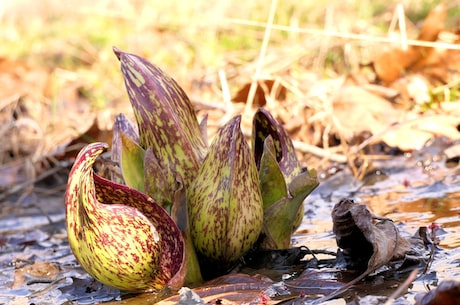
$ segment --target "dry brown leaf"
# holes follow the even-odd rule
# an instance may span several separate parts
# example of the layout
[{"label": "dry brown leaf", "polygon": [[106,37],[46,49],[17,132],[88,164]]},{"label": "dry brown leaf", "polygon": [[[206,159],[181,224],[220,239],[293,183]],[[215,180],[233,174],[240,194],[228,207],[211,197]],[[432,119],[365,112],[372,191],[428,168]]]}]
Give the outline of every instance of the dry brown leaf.
[{"label": "dry brown leaf", "polygon": [[230,274],[218,278],[208,282],[204,285],[198,288],[191,290],[187,288],[182,288],[179,295],[172,296],[158,303],[159,305],[180,304],[216,304],[217,300],[221,304],[250,304],[251,300],[255,301],[262,295],[264,290],[274,283],[270,279],[251,276],[244,274]]},{"label": "dry brown leaf", "polygon": [[378,79],[382,81],[384,84],[388,84],[396,80],[406,68],[410,66],[413,62],[414,55],[414,51],[410,48],[408,50],[396,49],[392,49],[389,51],[383,53],[376,57],[373,62],[373,66],[374,70],[377,75]]},{"label": "dry brown leaf", "polygon": [[436,289],[423,294],[417,294],[415,297],[416,305],[458,305],[460,302],[460,282],[451,280],[442,281]]},{"label": "dry brown leaf", "polygon": [[[410,46],[406,51],[399,48],[395,48],[385,52],[376,57],[373,62],[373,66],[378,78],[385,83],[388,84],[396,80],[406,69],[420,69],[425,66],[427,62],[430,62],[430,56],[434,49],[432,48],[416,46]],[[447,12],[447,7],[445,3],[441,3],[432,10],[426,18],[423,26],[417,39],[424,41],[435,41],[438,37],[439,33],[444,29],[444,25]]]},{"label": "dry brown leaf", "polygon": [[12,96],[28,96],[32,95],[37,98],[48,97],[51,95],[52,89],[52,84],[49,71],[41,67],[29,65],[26,62],[13,60],[6,57],[0,57],[0,82],[2,85],[2,89],[0,93],[0,104],[5,99]]},{"label": "dry brown leaf", "polygon": [[428,41],[432,41],[436,40],[440,32],[444,29],[444,25],[447,14],[447,7],[446,3],[441,3],[432,9],[426,18],[420,33],[418,37],[418,40]]},{"label": "dry brown leaf", "polygon": [[[273,80],[259,80],[253,102],[253,105],[261,107],[267,104],[266,96],[271,96],[278,101],[282,101],[286,99],[286,95],[287,91],[286,87],[278,83]],[[232,99],[233,101],[238,102],[242,102],[246,103],[250,89],[252,83],[247,83],[240,89],[238,91]]]},{"label": "dry brown leaf", "polygon": [[35,261],[33,265],[28,265],[22,268],[16,270],[14,277],[14,282],[12,286],[15,287],[21,287],[28,278],[33,278],[45,280],[55,280],[60,271],[57,265],[48,261]]},{"label": "dry brown leaf", "polygon": [[[433,48],[430,53],[425,55],[422,60],[418,61],[411,69],[420,72],[434,84],[437,85],[440,83],[445,84],[458,80],[460,75],[460,50],[450,49]],[[460,37],[451,43],[453,44],[460,45]],[[458,36],[459,32],[454,36]]]},{"label": "dry brown leaf", "polygon": [[431,88],[430,81],[424,74],[420,73],[414,73],[404,77],[400,78],[395,81],[391,84],[391,88],[395,89],[399,92],[398,103],[406,106],[406,108],[410,108],[414,105],[425,105],[430,102],[431,98],[430,93]]},{"label": "dry brown leaf", "polygon": [[455,116],[447,115],[435,115],[433,116],[426,116],[410,122],[403,123],[392,128],[382,136],[381,140],[382,140],[390,146],[397,147],[403,151],[417,150],[423,147],[428,141],[436,136],[443,136],[452,140],[456,140],[460,139],[460,133],[457,128],[460,124],[460,118]]},{"label": "dry brown leaf", "polygon": [[408,114],[406,113],[395,108],[391,102],[375,94],[371,93],[360,87],[354,86],[345,86],[338,91],[333,100],[333,110],[332,114],[334,118],[333,124],[335,125],[337,133],[349,140],[365,131],[370,131],[374,137],[373,142],[382,141],[392,147],[396,147],[404,151],[408,151],[422,148],[429,140],[436,136],[443,136],[452,140],[456,140],[460,139],[460,132],[457,130],[460,125],[460,118],[454,114],[455,110],[450,111],[453,115],[444,114],[419,116],[420,115],[409,114],[412,118],[408,119]]},{"label": "dry brown leaf", "polygon": [[378,134],[392,124],[398,122],[398,118],[401,114],[393,106],[391,102],[358,86],[345,86],[338,91],[333,99],[333,112],[332,114],[335,118],[338,125],[336,131],[343,136],[348,139],[364,131],[371,131],[372,134]]},{"label": "dry brown leaf", "polygon": [[374,216],[369,210],[366,205],[361,205],[349,199],[342,199],[334,207],[332,213],[333,227],[333,231],[336,236],[337,245],[342,249],[344,253],[349,259],[349,263],[354,265],[358,268],[367,268],[364,273],[369,274],[392,260],[403,257],[410,248],[409,242],[401,236],[398,229],[390,219]]},{"label": "dry brown leaf", "polygon": [[301,294],[303,293],[307,295],[326,294],[334,291],[343,287],[344,283],[339,280],[341,276],[339,271],[333,270],[317,270],[308,268],[302,272],[299,276],[294,279],[285,281],[286,285],[290,290],[292,294]]},{"label": "dry brown leaf", "polygon": [[348,265],[357,270],[365,270],[359,276],[339,289],[315,301],[315,305],[339,296],[368,275],[391,261],[395,259],[402,258],[411,248],[410,243],[400,235],[398,229],[390,219],[374,216],[368,209],[366,205],[360,205],[349,199],[341,199],[334,207],[332,213],[333,227],[333,231],[336,236],[337,245],[341,248],[344,254]]}]

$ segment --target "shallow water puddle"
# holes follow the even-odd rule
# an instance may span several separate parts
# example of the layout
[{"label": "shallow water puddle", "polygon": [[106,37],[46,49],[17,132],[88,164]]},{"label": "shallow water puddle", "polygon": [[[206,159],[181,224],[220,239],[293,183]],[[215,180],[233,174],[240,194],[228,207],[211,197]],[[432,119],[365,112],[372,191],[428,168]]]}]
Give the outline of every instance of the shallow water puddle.
[{"label": "shallow water puddle", "polygon": [[[408,304],[414,304],[413,297],[417,292],[424,292],[430,287],[443,280],[460,278],[460,166],[447,168],[441,157],[434,161],[430,153],[407,157],[397,157],[374,164],[375,169],[360,183],[346,170],[340,171],[322,181],[321,185],[307,198],[304,221],[299,229],[293,237],[293,246],[305,246],[310,249],[336,252],[337,248],[332,230],[331,209],[341,198],[351,198],[358,202],[367,204],[374,214],[392,218],[404,235],[411,236],[421,227],[436,223],[441,226],[439,250],[436,255],[428,273],[424,278],[415,281],[411,289],[404,297]],[[65,219],[63,196],[37,199],[29,198],[23,203],[8,201],[0,203],[0,304],[61,304],[74,302],[85,304],[126,299],[122,302],[127,305],[128,295],[120,295],[120,292],[97,283],[78,266],[67,244],[64,220]],[[367,294],[372,296],[389,295],[404,279],[382,272],[365,281],[364,289],[358,289],[358,294],[362,296]],[[298,275],[302,270],[275,272],[269,268],[261,268],[250,272],[264,274],[277,281]],[[129,304],[153,304],[156,300],[147,294],[136,297],[129,296]],[[335,281],[337,275],[343,283],[351,279],[345,274],[325,273],[321,275]],[[318,259],[332,258],[326,254],[317,254]]]},{"label": "shallow water puddle", "polygon": [[[429,166],[424,166],[423,162],[416,158],[398,157],[389,162],[382,162],[374,172],[368,178],[369,183],[364,183],[357,181],[346,171],[338,173],[324,181],[317,190],[307,198],[306,205],[310,208],[302,225],[293,239],[293,245],[306,245],[312,249],[327,249],[333,251],[337,249],[334,236],[330,234],[332,223],[330,216],[330,212],[334,204],[344,197],[353,199],[368,206],[376,215],[388,217],[394,220],[401,232],[408,237],[414,235],[419,227],[427,227],[434,222],[442,227],[437,236],[440,240],[439,249],[427,274],[414,282],[411,291],[405,295],[403,299],[407,299],[409,304],[414,304],[413,295],[418,292],[425,292],[429,289],[433,289],[441,280],[460,279],[460,167],[447,168],[442,159],[429,162]],[[373,286],[371,281],[376,279],[371,277],[369,285],[362,288],[368,292],[359,295],[389,295],[395,288],[389,291],[391,278],[384,278],[385,285],[381,287]]]}]

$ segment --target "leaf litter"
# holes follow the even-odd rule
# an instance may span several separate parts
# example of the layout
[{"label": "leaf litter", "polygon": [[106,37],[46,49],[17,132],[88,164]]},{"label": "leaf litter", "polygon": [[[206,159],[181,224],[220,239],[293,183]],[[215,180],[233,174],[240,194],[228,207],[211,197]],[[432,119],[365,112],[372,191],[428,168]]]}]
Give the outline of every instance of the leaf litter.
[{"label": "leaf litter", "polygon": [[[306,75],[301,87],[288,67],[291,62],[266,67],[268,78],[260,78],[254,105],[264,105],[287,126],[305,164],[317,162],[324,176],[320,187],[305,204],[306,211],[303,223],[293,238],[293,245],[303,244],[311,249],[328,249],[330,253],[313,254],[314,250],[296,258],[295,263],[270,273],[272,278],[252,276],[232,276],[194,290],[200,297],[216,304],[232,304],[251,303],[271,304],[308,303],[309,295],[328,295],[352,282],[362,274],[369,275],[354,286],[359,295],[346,298],[372,305],[384,291],[376,289],[378,280],[388,283],[396,277],[395,289],[408,273],[399,267],[408,267],[428,272],[413,282],[420,292],[420,282],[435,289],[427,293],[421,291],[414,299],[418,305],[454,302],[458,299],[458,282],[447,279],[460,276],[458,268],[459,226],[457,201],[459,197],[458,163],[459,119],[459,103],[454,94],[458,80],[459,53],[457,49],[428,48],[423,46],[413,46],[402,52],[400,47],[384,52],[373,60],[372,81],[365,70],[325,82]],[[69,250],[63,224],[63,203],[61,197],[51,197],[62,192],[62,185],[75,153],[83,144],[96,139],[110,138],[111,126],[107,127],[105,114],[92,112],[79,94],[82,84],[67,78],[66,105],[53,110],[50,100],[50,71],[2,58],[1,75],[14,90],[2,92],[1,103],[2,142],[0,175],[1,199],[0,253],[2,292],[0,302],[54,304],[74,301],[83,304],[123,299],[123,303],[142,303],[142,296],[132,298],[95,282],[77,265]],[[358,273],[337,268],[335,237],[330,234],[333,225],[328,215],[332,209],[331,203],[344,198],[356,197],[375,213],[394,220],[380,219],[380,225],[361,208],[366,220],[364,227],[372,248],[386,252],[366,252],[364,268]],[[436,42],[451,39],[447,42],[458,47],[456,32],[443,29],[446,7],[442,5],[432,10],[418,36],[419,41]],[[402,262],[390,263],[399,240],[411,240],[406,231],[418,232],[418,252],[428,255],[430,264],[406,255]],[[201,108],[198,114],[209,113],[209,120],[218,127],[223,113],[242,112],[241,104],[231,102],[223,106],[196,102]],[[419,229],[435,221],[442,224],[446,231],[435,234],[428,229],[420,235]],[[245,101],[250,90],[247,82],[234,96],[236,101]],[[408,304],[413,304],[410,291],[403,299]],[[432,143],[433,138],[446,139],[445,144]],[[447,167],[444,153],[454,164]],[[150,296],[144,296],[148,303],[157,302]],[[407,63],[407,53],[417,54]],[[191,291],[185,289],[180,295],[185,298]],[[376,240],[376,235],[391,237]],[[436,103],[430,103],[435,98],[441,99]],[[406,153],[392,155],[399,150]],[[292,268],[300,263],[301,269]],[[429,56],[419,56],[426,51]],[[368,291],[373,295],[362,296]],[[395,63],[395,68],[387,63]]]}]

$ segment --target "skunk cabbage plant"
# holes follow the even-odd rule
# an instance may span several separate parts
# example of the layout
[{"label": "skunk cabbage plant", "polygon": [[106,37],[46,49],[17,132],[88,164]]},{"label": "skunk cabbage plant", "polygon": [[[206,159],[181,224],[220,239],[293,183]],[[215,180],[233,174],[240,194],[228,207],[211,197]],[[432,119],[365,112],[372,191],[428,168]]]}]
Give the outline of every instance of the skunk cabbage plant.
[{"label": "skunk cabbage plant", "polygon": [[134,189],[107,180],[94,173],[92,167],[96,159],[108,145],[104,143],[93,143],[84,148],[79,154],[70,173],[66,195],[66,213],[68,237],[70,246],[75,256],[85,270],[102,283],[127,291],[159,291],[171,282],[180,286],[182,279],[174,278],[179,272],[184,260],[184,241],[177,226],[168,215],[165,210],[158,205],[148,196]]},{"label": "skunk cabbage plant", "polygon": [[241,116],[236,116],[218,130],[208,148],[207,140],[206,119],[199,123],[190,100],[180,86],[161,70],[141,57],[113,49],[119,60],[129,98],[133,108],[137,125],[120,113],[115,120],[112,147],[112,159],[120,168],[121,175],[112,174],[110,180],[100,176],[92,169],[96,160],[109,145],[105,143],[93,143],[83,148],[77,157],[69,177],[66,194],[66,220],[70,246],[76,258],[86,271],[99,281],[125,291],[161,291],[165,288],[175,288],[200,282],[203,274],[216,267],[220,270],[228,270],[252,248],[279,249],[289,247],[291,235],[302,220],[304,198],[319,184],[314,170],[303,170],[298,161],[291,141],[283,127],[265,109],[258,109],[253,120],[252,150],[241,132]]},{"label": "skunk cabbage plant", "polygon": [[260,187],[263,199],[264,217],[262,240],[261,247],[268,249],[281,249],[289,247],[292,234],[300,224],[303,217],[303,202],[307,195],[313,191],[318,185],[317,175],[315,170],[302,169],[296,155],[292,141],[283,126],[276,121],[269,112],[264,109],[259,109],[253,117],[253,152],[259,172]]}]

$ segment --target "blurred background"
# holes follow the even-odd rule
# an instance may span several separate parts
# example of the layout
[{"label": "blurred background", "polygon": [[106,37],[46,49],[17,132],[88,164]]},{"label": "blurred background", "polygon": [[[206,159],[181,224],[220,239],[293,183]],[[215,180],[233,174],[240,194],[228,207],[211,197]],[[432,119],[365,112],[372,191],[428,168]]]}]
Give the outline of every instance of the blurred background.
[{"label": "blurred background", "polygon": [[[210,136],[235,114],[243,114],[242,130],[250,135],[252,114],[259,107],[265,107],[283,124],[293,140],[302,164],[318,169],[322,185],[306,204],[306,214],[294,244],[337,250],[331,233],[330,206],[339,196],[356,196],[376,212],[402,222],[411,230],[436,221],[450,231],[440,246],[454,250],[442,260],[437,271],[440,278],[458,277],[459,218],[458,214],[460,138],[460,1],[414,0],[237,1],[221,0],[170,1],[72,0],[0,0],[0,219],[1,223],[0,250],[0,288],[12,294],[0,300],[19,300],[28,302],[40,292],[47,299],[50,287],[29,287],[23,266],[42,270],[43,262],[66,272],[54,286],[73,288],[61,288],[65,300],[88,294],[82,287],[89,289],[88,304],[97,295],[101,301],[119,298],[119,292],[99,293],[94,284],[86,273],[77,269],[66,240],[63,197],[68,172],[78,151],[88,142],[101,141],[110,143],[114,117],[121,112],[133,118],[130,104],[113,47],[142,56],[157,65],[176,80],[188,94],[200,119],[207,113]],[[418,282],[418,291],[424,291],[425,283]],[[33,260],[41,263],[34,267]]]}]

